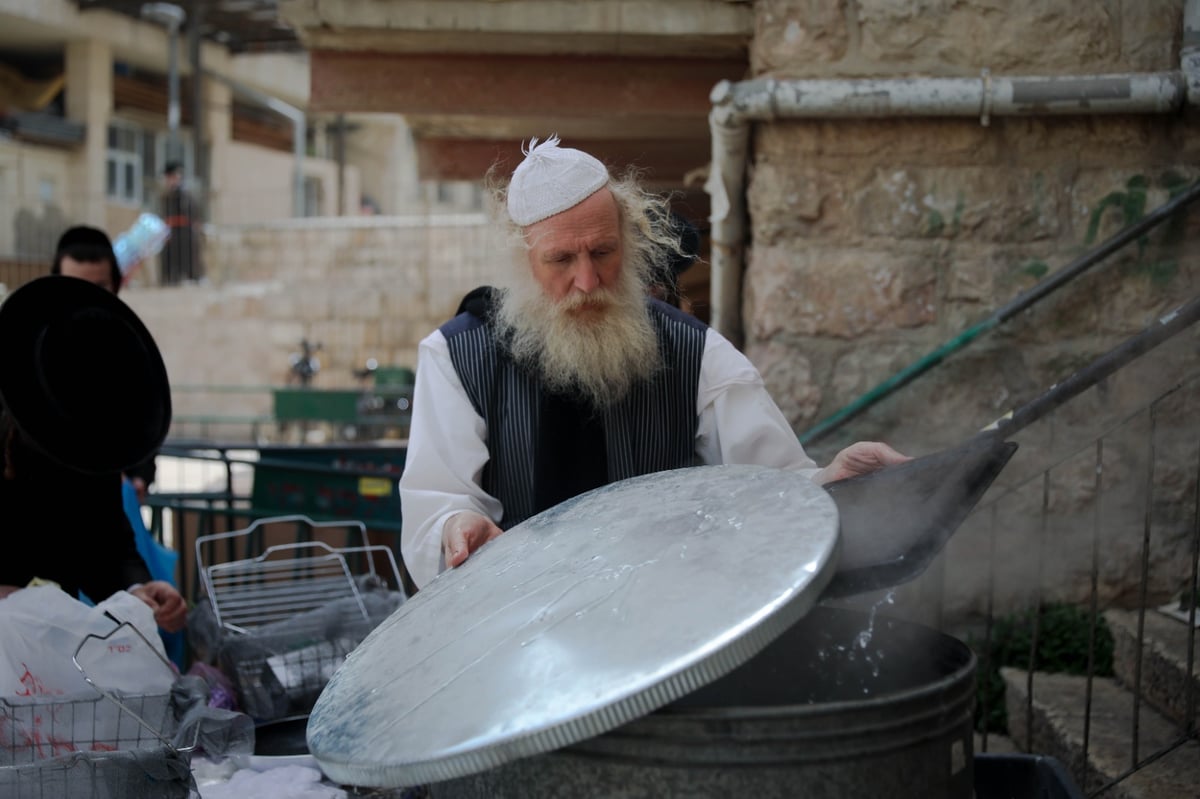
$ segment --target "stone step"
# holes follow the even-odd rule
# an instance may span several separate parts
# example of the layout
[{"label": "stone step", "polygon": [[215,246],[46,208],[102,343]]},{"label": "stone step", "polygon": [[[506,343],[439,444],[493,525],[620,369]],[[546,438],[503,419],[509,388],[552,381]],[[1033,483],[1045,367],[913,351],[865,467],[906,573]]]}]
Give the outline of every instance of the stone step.
[{"label": "stone step", "polygon": [[[1032,740],[1028,740],[1026,726],[1026,671],[1003,667],[1009,734],[1021,750],[1054,757],[1062,762],[1084,793],[1089,795],[1133,766],[1133,696],[1113,678],[1094,678],[1092,688],[1092,705],[1086,765],[1083,750],[1087,679],[1080,676],[1035,672],[1033,683],[1033,709]],[[1191,739],[1127,777],[1103,794],[1105,799],[1195,799],[1200,793],[1200,742]],[[1179,740],[1181,728],[1144,703],[1139,707],[1138,760],[1144,760]]]},{"label": "stone step", "polygon": [[[1188,625],[1155,609],[1146,609],[1144,617],[1141,674],[1140,682],[1143,699],[1177,722],[1183,723],[1188,716],[1188,684],[1187,677]],[[1132,688],[1136,677],[1138,611],[1110,610],[1103,614],[1114,636],[1114,672],[1121,682]],[[1192,642],[1193,659],[1191,685],[1192,719],[1200,706],[1200,648],[1195,641],[1200,635],[1200,629]]]}]

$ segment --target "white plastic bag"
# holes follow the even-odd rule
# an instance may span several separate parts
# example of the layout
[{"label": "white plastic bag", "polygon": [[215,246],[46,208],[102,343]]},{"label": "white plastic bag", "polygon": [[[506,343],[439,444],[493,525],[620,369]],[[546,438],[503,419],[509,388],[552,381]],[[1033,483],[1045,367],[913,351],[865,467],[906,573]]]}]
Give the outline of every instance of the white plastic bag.
[{"label": "white plastic bag", "polygon": [[79,655],[79,661],[95,684],[108,690],[138,695],[168,693],[175,676],[159,657],[165,654],[150,607],[128,592],[119,592],[92,608],[53,586],[40,586],[17,591],[0,602],[0,697],[9,702],[36,701],[96,697],[96,691],[89,686],[71,659],[89,634],[106,635],[125,620],[138,628],[146,642],[127,626],[105,641],[88,640]]}]

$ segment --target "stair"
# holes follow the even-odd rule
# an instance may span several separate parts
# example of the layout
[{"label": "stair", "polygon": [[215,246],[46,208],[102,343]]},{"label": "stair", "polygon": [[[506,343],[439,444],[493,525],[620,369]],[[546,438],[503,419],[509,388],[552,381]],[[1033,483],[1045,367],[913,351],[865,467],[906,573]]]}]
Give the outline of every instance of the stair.
[{"label": "stair", "polygon": [[[1188,629],[1187,624],[1153,609],[1147,609],[1145,613],[1140,684],[1143,698],[1169,718],[1181,725],[1188,716],[1188,698],[1187,661]],[[1136,670],[1138,611],[1110,610],[1103,614],[1114,637],[1114,670],[1119,680],[1128,687],[1135,684]],[[1197,663],[1200,648],[1195,643],[1200,637],[1199,629],[1193,643],[1193,660],[1191,682],[1193,719],[1200,704],[1200,667]]]},{"label": "stair", "polygon": [[[1133,718],[1135,699],[1128,687],[1135,682],[1138,613],[1134,611],[1108,611],[1105,615],[1114,637],[1114,678],[1095,678],[1092,683],[1092,704],[1087,755],[1084,763],[1083,743],[1087,682],[1086,677],[1060,674],[1034,673],[1032,741],[1027,732],[1027,671],[1004,667],[1009,733],[1018,749],[1054,757],[1063,763],[1085,794],[1089,795],[1133,766]],[[1187,626],[1154,610],[1147,610],[1144,622],[1141,675],[1142,698],[1138,710],[1138,757],[1142,760],[1180,740],[1188,712],[1186,665]],[[1200,741],[1194,736],[1164,756],[1144,766],[1102,794],[1103,799],[1196,799],[1200,794]],[[1193,703],[1200,704],[1200,684],[1192,667]]]},{"label": "stair", "polygon": [[[1036,672],[1033,683],[1033,741],[1026,738],[1026,671],[1005,667],[1001,672],[1005,682],[1009,732],[1018,748],[1060,759],[1085,794],[1090,794],[1131,767],[1133,695],[1113,678],[1094,678],[1093,683],[1091,723],[1085,773],[1083,758],[1083,735],[1086,700],[1086,677]],[[1192,739],[1155,762],[1145,766],[1103,794],[1104,799],[1196,799],[1200,794],[1200,742]],[[1139,711],[1138,753],[1142,759],[1176,741],[1180,734],[1179,726],[1143,702]]]}]

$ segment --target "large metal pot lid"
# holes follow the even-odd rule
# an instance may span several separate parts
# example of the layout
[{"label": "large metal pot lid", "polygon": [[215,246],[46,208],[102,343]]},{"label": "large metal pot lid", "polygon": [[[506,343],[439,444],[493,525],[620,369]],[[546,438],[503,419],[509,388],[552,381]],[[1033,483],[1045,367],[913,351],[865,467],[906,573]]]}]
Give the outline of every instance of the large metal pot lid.
[{"label": "large metal pot lid", "polygon": [[476,552],[459,568],[442,573],[371,633],[333,676],[309,716],[308,747],[328,776],[340,783],[384,787],[420,784],[463,776],[590,738],[650,712],[738,667],[805,614],[816,601],[836,566],[838,511],[828,494],[802,475],[758,466],[691,467],[634,478],[591,491],[526,520]]}]

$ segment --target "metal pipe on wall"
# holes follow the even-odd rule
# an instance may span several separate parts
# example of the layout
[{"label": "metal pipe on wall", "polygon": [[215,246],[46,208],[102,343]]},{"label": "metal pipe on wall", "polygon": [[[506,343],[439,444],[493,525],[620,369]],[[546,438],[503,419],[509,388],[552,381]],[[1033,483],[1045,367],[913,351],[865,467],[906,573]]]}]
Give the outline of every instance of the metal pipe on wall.
[{"label": "metal pipe on wall", "polygon": [[1193,105],[1200,105],[1200,0],[1187,0],[1184,8],[1181,53],[1181,67],[1187,86],[1188,102]]},{"label": "metal pipe on wall", "polygon": [[179,133],[181,112],[180,107],[179,32],[187,16],[181,6],[164,2],[144,4],[141,9],[141,16],[162,25],[168,30],[168,128],[167,161],[182,161],[182,146]]},{"label": "metal pipe on wall", "polygon": [[1184,36],[1180,71],[1051,77],[995,77],[985,69],[978,78],[934,78],[815,80],[780,80],[769,78],[717,83],[710,96],[713,105],[709,117],[712,159],[705,187],[711,202],[711,239],[712,327],[735,342],[741,341],[741,286],[745,223],[745,176],[751,122],[783,119],[878,118],[928,116],[978,117],[983,126],[994,116],[1058,115],[1112,113],[1171,113],[1187,102],[1200,105],[1200,0],[1187,0],[1184,12]]},{"label": "metal pipe on wall", "polygon": [[304,163],[306,150],[307,132],[306,116],[304,111],[279,99],[206,69],[204,76],[229,86],[233,92],[270,109],[286,117],[293,123],[293,217],[303,217],[305,212]]}]

